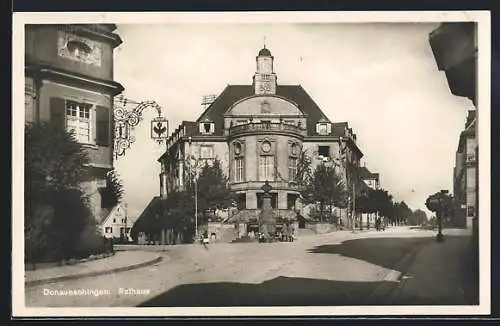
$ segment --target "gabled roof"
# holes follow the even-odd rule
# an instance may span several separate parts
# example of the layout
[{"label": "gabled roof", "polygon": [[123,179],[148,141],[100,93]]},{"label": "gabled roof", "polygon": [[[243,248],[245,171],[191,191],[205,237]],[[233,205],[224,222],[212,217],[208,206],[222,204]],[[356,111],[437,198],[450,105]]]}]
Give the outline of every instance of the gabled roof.
[{"label": "gabled roof", "polygon": [[359,175],[362,180],[375,179],[379,180],[379,173],[372,173],[369,169],[364,166],[361,166],[359,170]]},{"label": "gabled roof", "polygon": [[145,228],[147,229],[150,222],[154,216],[155,215],[160,213],[161,211],[161,197],[159,196],[155,196],[146,207],[141,214],[137,219],[134,224],[135,227],[141,229],[141,230]]},{"label": "gabled roof", "polygon": [[[252,85],[228,85],[216,99],[201,115],[197,120],[197,122],[208,120],[215,122],[215,135],[223,135],[224,118],[224,114],[235,102],[254,95],[254,89]],[[301,85],[277,85],[276,96],[281,96],[296,103],[301,111],[307,116],[307,127],[308,135],[313,135],[316,131],[316,123],[322,118],[330,121]],[[194,135],[198,134],[199,130],[194,130]]]}]

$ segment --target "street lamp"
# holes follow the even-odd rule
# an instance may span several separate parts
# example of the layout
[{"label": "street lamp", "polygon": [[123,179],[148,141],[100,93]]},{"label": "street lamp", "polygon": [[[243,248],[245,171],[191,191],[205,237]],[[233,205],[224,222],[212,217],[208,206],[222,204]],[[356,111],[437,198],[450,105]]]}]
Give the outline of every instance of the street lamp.
[{"label": "street lamp", "polygon": [[190,173],[192,180],[193,183],[194,181],[194,190],[195,212],[195,238],[198,239],[198,212],[197,191],[198,193],[197,186],[197,179],[193,173],[193,166],[195,169],[194,173],[197,173],[197,166],[195,166],[195,160],[191,153],[192,153],[191,147],[192,143],[192,137],[190,136],[188,137],[189,149],[189,157]]}]

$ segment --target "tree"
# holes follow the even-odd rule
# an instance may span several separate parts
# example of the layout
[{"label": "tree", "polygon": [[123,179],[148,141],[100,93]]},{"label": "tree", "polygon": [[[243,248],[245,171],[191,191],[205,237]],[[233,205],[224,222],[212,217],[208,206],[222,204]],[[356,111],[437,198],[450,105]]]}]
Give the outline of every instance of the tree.
[{"label": "tree", "polygon": [[[372,214],[377,212],[377,205],[375,195],[375,190],[366,186],[363,186],[360,191],[356,198],[356,211],[359,213]],[[369,222],[368,225],[369,228]]]},{"label": "tree", "polygon": [[443,219],[447,217],[451,212],[453,207],[452,203],[453,201],[452,197],[447,190],[441,190],[441,191],[429,196],[425,203],[426,207],[431,211],[436,213],[438,228],[438,233],[436,238],[438,242],[444,241],[444,237],[442,233],[442,223]]},{"label": "tree", "polygon": [[26,252],[25,256],[28,261],[55,260],[65,259],[74,253],[75,243],[80,234],[87,225],[93,223],[92,214],[88,206],[87,199],[79,187],[80,183],[85,180],[87,170],[85,166],[89,161],[87,153],[83,147],[74,139],[73,135],[56,125],[42,122],[37,124],[29,124],[25,126],[25,233]]},{"label": "tree", "polygon": [[115,206],[120,203],[123,197],[124,193],[124,188],[122,182],[117,171],[113,170],[106,174],[106,188],[101,189],[101,204],[103,208],[111,208]]},{"label": "tree", "polygon": [[299,187],[299,189],[303,189],[305,187],[309,184],[312,177],[311,160],[307,150],[303,149],[300,153],[297,162],[297,173],[294,182],[296,182]]},{"label": "tree", "polygon": [[378,212],[379,216],[382,216],[386,218],[391,222],[394,218],[394,205],[392,201],[392,195],[387,191],[383,189],[376,189],[373,194],[373,199],[375,203],[376,212]]},{"label": "tree", "polygon": [[[204,219],[200,222],[207,222],[207,215],[213,215],[216,209],[220,209],[229,208],[233,202],[233,195],[228,186],[227,179],[222,170],[220,161],[216,158],[210,165],[207,161],[202,168],[197,181],[198,211]],[[190,192],[194,193],[194,189],[190,189]]]},{"label": "tree", "polygon": [[408,221],[409,224],[412,225],[422,225],[426,223],[427,221],[427,217],[426,212],[420,209],[415,209],[417,210],[413,211]]},{"label": "tree", "polygon": [[412,211],[404,201],[400,201],[402,202],[396,202],[394,205],[394,220],[398,226],[404,223],[410,219],[412,214]]},{"label": "tree", "polygon": [[345,207],[347,194],[344,184],[341,178],[337,173],[334,167],[321,164],[316,167],[311,178],[302,191],[302,195],[306,203],[311,203],[319,205],[319,215],[320,221],[323,221],[327,216],[330,217],[334,206],[339,207]]}]

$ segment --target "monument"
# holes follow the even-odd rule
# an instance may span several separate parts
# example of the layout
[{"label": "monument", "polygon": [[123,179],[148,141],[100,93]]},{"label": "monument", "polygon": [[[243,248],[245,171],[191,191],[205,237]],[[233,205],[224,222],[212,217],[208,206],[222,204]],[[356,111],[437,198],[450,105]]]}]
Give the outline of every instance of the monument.
[{"label": "monument", "polygon": [[267,180],[261,188],[264,192],[263,197],[263,203],[262,210],[259,217],[259,229],[261,236],[265,241],[269,241],[271,237],[275,233],[276,229],[276,223],[271,205],[271,196],[270,192],[272,189],[272,187]]}]

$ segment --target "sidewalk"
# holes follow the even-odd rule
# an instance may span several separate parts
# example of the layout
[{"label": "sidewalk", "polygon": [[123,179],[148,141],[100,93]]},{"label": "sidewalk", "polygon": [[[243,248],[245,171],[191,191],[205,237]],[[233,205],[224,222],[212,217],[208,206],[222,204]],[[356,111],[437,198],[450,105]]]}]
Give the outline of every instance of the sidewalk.
[{"label": "sidewalk", "polygon": [[118,251],[115,255],[105,258],[72,265],[61,266],[37,270],[25,271],[25,286],[33,286],[46,283],[65,281],[86,277],[95,276],[129,270],[142,267],[153,264],[165,259],[165,256],[152,252],[130,251]]},{"label": "sidewalk", "polygon": [[402,273],[399,279],[399,283],[387,299],[387,304],[404,305],[478,305],[478,279],[473,275],[477,275],[474,270],[477,266],[473,260],[471,244],[471,236],[459,230],[445,230],[445,243],[431,242],[417,250],[406,266],[402,266]]}]

